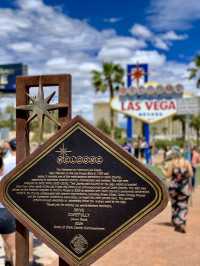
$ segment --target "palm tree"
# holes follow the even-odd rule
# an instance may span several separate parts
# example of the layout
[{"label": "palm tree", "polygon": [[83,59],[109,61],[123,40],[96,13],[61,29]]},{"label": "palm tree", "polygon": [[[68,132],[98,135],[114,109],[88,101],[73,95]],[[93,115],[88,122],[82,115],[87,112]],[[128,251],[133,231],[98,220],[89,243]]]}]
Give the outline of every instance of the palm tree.
[{"label": "palm tree", "polygon": [[98,126],[96,127],[105,133],[105,134],[109,135],[110,133],[110,128],[108,124],[104,118],[103,118],[98,121],[96,126]]},{"label": "palm tree", "polygon": [[186,134],[186,115],[177,115],[173,116],[173,121],[179,121],[181,123],[182,133],[182,139],[185,140]]},{"label": "palm tree", "polygon": [[197,145],[199,145],[200,137],[200,116],[193,116],[191,121],[190,126],[196,131],[196,135],[197,139],[196,138]]},{"label": "palm tree", "polygon": [[[96,92],[100,91],[101,92],[109,91],[109,99],[110,103],[114,96],[115,91],[118,89],[120,85],[123,85],[124,81],[123,83],[124,70],[119,64],[115,64],[106,62],[102,64],[102,71],[93,70],[92,73],[92,84],[95,88]],[[114,137],[114,112],[111,108],[110,113],[110,120],[111,132],[111,136]]]},{"label": "palm tree", "polygon": [[11,106],[7,106],[6,109],[6,113],[8,114],[9,118],[9,127],[11,130],[15,130],[16,125],[16,121],[15,117],[16,115],[16,111],[14,106],[10,105]]},{"label": "palm tree", "polygon": [[152,126],[150,129],[153,136],[154,138],[158,133],[158,128],[156,126]]},{"label": "palm tree", "polygon": [[198,54],[194,60],[195,67],[188,69],[190,72],[189,80],[190,79],[196,78],[197,79],[196,84],[197,88],[200,88],[200,54]]},{"label": "palm tree", "polygon": [[168,127],[164,126],[165,127],[161,127],[163,128],[161,129],[164,136],[166,136],[168,129]]}]

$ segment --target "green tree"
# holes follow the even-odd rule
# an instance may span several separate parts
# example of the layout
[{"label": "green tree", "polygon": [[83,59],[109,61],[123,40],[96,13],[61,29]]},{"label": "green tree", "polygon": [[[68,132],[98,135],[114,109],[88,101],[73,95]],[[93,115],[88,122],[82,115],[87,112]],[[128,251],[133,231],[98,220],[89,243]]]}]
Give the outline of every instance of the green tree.
[{"label": "green tree", "polygon": [[153,126],[150,127],[151,135],[152,133],[153,139],[158,133],[158,128],[157,127],[153,125]]},{"label": "green tree", "polygon": [[162,132],[164,136],[167,134],[168,129],[165,125],[163,128],[162,126]]},{"label": "green tree", "polygon": [[115,138],[119,143],[121,141],[123,132],[123,128],[117,127],[115,127],[115,133],[114,131],[115,137]]},{"label": "green tree", "polygon": [[[102,64],[102,69],[101,71],[93,70],[92,73],[92,84],[95,88],[95,89],[97,93],[99,91],[105,93],[108,89],[109,93],[109,99],[110,103],[114,96],[115,91],[119,88],[120,85],[123,85],[123,81],[124,71],[122,67],[118,64],[115,64],[106,62]],[[114,112],[111,108],[110,113],[110,120],[111,132],[111,136],[114,137]]]},{"label": "green tree", "polygon": [[15,130],[16,126],[16,121],[15,116],[16,118],[16,112],[14,107],[10,105],[11,106],[7,106],[3,113],[0,114],[0,128],[9,128],[11,130]]},{"label": "green tree", "polygon": [[199,54],[195,57],[194,62],[193,60],[195,66],[193,68],[187,69],[191,72],[190,73],[189,79],[194,79],[195,77],[196,81],[196,84],[197,88],[200,88],[200,54]]},{"label": "green tree", "polygon": [[182,131],[182,139],[185,140],[186,134],[186,115],[176,115],[173,117],[173,121],[179,121],[181,123]]},{"label": "green tree", "polygon": [[196,132],[196,139],[197,145],[199,145],[200,137],[200,116],[193,116],[191,122],[190,121],[190,125]]},{"label": "green tree", "polygon": [[9,116],[10,117],[9,122],[9,126],[8,126],[11,130],[15,130],[16,126],[16,117],[15,119],[16,115],[16,110],[14,106],[10,105],[11,106],[7,106],[5,112],[6,110],[6,112]]},{"label": "green tree", "polygon": [[111,130],[108,124],[105,120],[106,119],[100,119],[97,123],[97,125],[96,125],[98,129],[99,129],[105,133],[105,134],[110,135],[111,131]]}]

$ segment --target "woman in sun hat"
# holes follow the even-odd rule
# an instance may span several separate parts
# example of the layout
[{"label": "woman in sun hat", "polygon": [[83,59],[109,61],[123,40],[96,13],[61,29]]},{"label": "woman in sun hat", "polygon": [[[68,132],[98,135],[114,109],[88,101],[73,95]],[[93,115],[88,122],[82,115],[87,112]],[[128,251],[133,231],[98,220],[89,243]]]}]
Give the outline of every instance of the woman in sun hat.
[{"label": "woman in sun hat", "polygon": [[173,146],[171,152],[171,161],[168,165],[166,169],[163,170],[165,176],[171,178],[169,186],[169,194],[171,201],[172,210],[172,214],[171,221],[176,231],[183,233],[187,232],[185,228],[186,224],[186,219],[188,211],[188,203],[191,192],[191,178],[193,175],[192,167],[189,161],[185,160],[181,154],[179,146]]}]

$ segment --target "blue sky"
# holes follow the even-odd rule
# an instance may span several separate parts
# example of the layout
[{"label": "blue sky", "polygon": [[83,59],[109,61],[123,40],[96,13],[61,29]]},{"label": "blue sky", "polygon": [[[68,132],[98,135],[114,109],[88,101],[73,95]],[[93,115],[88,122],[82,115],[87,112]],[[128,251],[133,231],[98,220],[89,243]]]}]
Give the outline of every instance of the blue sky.
[{"label": "blue sky", "polygon": [[[99,1],[85,0],[84,3],[84,8],[82,8],[82,1],[76,1],[70,0],[66,1],[48,0],[43,1],[49,5],[60,7],[63,12],[69,16],[83,20],[87,20],[89,24],[100,30],[111,28],[116,30],[117,34],[125,36],[131,36],[130,28],[135,24],[140,24],[157,33],[165,31],[175,30],[179,34],[184,34],[188,36],[180,42],[175,42],[166,53],[169,59],[174,60],[178,60],[186,62],[190,61],[196,54],[199,48],[199,44],[196,37],[200,34],[199,26],[200,28],[200,15],[193,19],[189,18],[188,19],[187,10],[184,10],[185,14],[179,15],[179,22],[172,16],[170,20],[166,19],[163,11],[159,9],[159,4],[163,1],[131,0],[122,1],[108,0]],[[194,10],[195,10],[197,5],[200,10],[198,0],[195,1]],[[177,3],[184,3],[186,1],[177,1]],[[174,9],[174,13],[176,13],[177,9]],[[177,4],[177,8],[181,7]],[[162,11],[164,16],[162,18]],[[167,5],[165,9],[167,10]]]},{"label": "blue sky", "polygon": [[[150,79],[163,83],[183,83],[187,89],[195,89],[195,83],[188,81],[188,74],[187,70],[191,65],[192,59],[200,50],[199,46],[200,26],[200,1],[194,0],[187,1],[183,0],[142,0],[127,0],[123,1],[105,0],[98,1],[86,0],[82,1],[78,0],[0,0],[0,64],[16,62],[22,62],[28,64],[31,74],[71,73],[73,77],[73,93],[74,109],[76,113],[86,114],[91,113],[94,94],[90,81],[92,69],[100,69],[102,61],[111,61],[120,64],[125,67],[129,63],[139,62],[144,63],[149,63],[150,69]],[[87,102],[91,98],[91,105]]]}]

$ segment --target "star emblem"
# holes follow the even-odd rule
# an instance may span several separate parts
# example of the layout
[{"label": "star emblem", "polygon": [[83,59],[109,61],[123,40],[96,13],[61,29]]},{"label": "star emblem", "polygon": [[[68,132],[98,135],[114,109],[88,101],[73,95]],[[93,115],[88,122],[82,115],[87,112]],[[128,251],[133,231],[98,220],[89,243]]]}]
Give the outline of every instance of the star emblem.
[{"label": "star emblem", "polygon": [[130,72],[132,73],[128,74],[131,76],[131,79],[136,81],[138,88],[139,86],[139,85],[141,78],[142,78],[144,77],[146,73],[144,71],[140,66],[138,62],[136,65],[136,68]]},{"label": "star emblem", "polygon": [[131,73],[134,80],[135,79],[137,81],[139,81],[144,75],[144,73],[142,69],[138,67]]},{"label": "star emblem", "polygon": [[37,96],[31,96],[31,95],[27,93],[28,98],[29,98],[31,103],[30,103],[26,105],[21,105],[16,107],[16,110],[20,110],[24,111],[31,112],[27,121],[27,125],[28,124],[33,120],[38,117],[39,127],[39,133],[40,135],[39,142],[40,145],[43,141],[44,121],[45,117],[46,117],[56,124],[59,128],[61,126],[60,124],[53,116],[50,112],[61,108],[67,107],[67,105],[63,104],[49,104],[56,92],[55,91],[45,98],[44,95],[43,87],[41,82],[41,78],[40,76],[39,83],[39,84]]},{"label": "star emblem", "polygon": [[59,149],[58,151],[55,151],[60,154],[60,156],[64,157],[66,155],[69,153],[73,152],[69,150],[68,150],[65,148],[64,143],[63,144]]}]

